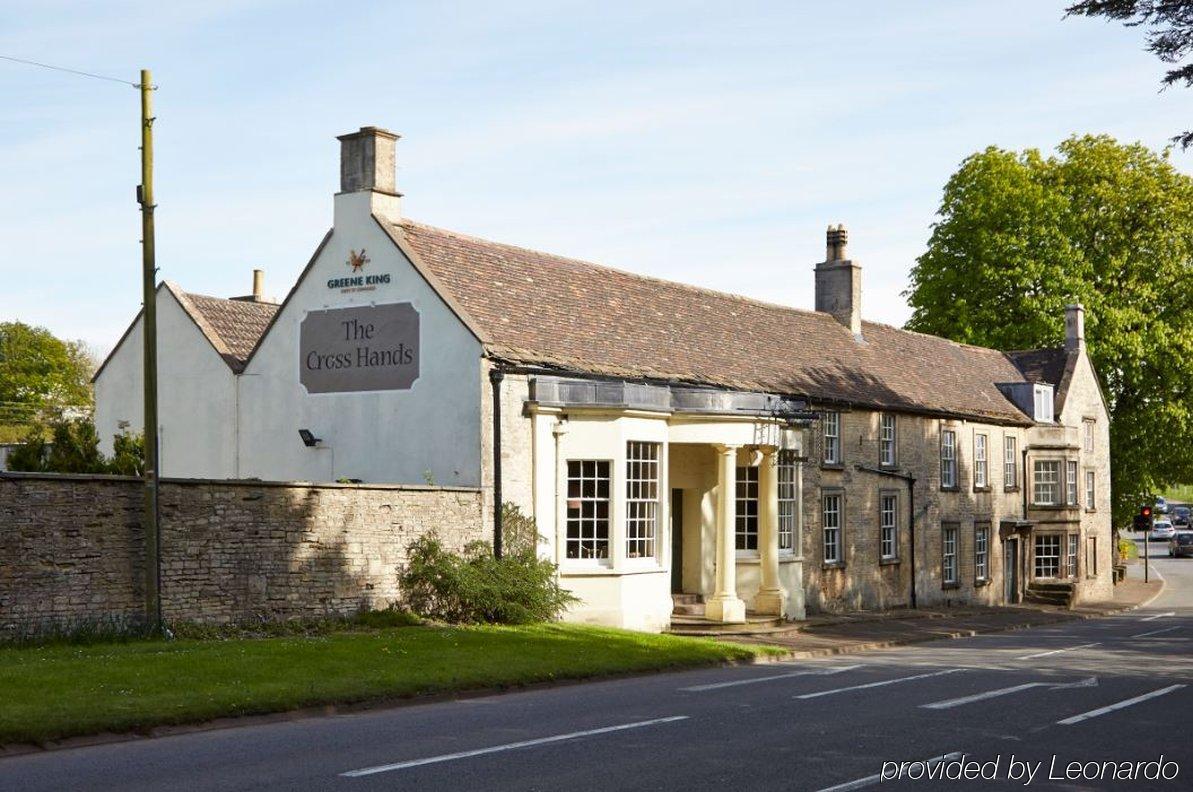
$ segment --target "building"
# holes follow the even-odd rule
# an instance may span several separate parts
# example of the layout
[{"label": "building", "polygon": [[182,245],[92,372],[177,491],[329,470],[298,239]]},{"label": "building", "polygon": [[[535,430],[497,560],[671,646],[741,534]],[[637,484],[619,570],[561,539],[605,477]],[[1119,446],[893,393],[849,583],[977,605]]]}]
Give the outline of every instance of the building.
[{"label": "building", "polygon": [[[341,138],[341,190],[334,198],[334,225],[281,305],[264,301],[257,277],[253,296],[228,300],[189,294],[167,282],[158,289],[163,476],[442,484],[482,488],[494,504],[512,502],[534,517],[543,540],[540,551],[559,565],[562,583],[582,599],[571,618],[648,630],[667,627],[676,593],[698,594],[710,619],[736,623],[750,610],[787,618],[814,611],[952,602],[1017,602],[1033,582],[1059,583],[1079,599],[1110,594],[1109,417],[1084,345],[1082,308],[1069,308],[1065,348],[1008,353],[964,345],[861,320],[861,266],[848,258],[846,231],[829,227],[826,260],[815,266],[816,311],[802,311],[456,234],[404,218],[395,182],[395,134],[368,126]],[[96,422],[103,438],[140,425],[140,321],[136,319],[96,376]]]}]

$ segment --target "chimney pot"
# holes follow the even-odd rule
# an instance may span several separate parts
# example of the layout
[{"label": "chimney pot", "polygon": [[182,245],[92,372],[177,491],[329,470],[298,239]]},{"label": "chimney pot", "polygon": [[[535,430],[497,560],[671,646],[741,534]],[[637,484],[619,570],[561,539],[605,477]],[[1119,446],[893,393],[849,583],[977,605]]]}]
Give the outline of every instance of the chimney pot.
[{"label": "chimney pot", "polygon": [[264,290],[263,281],[264,275],[263,270],[259,269],[253,269],[252,292],[253,302],[264,302]]},{"label": "chimney pot", "polygon": [[848,233],[843,224],[839,224],[835,227],[829,224],[826,234],[826,261],[839,261],[846,260],[846,254],[848,238]]}]

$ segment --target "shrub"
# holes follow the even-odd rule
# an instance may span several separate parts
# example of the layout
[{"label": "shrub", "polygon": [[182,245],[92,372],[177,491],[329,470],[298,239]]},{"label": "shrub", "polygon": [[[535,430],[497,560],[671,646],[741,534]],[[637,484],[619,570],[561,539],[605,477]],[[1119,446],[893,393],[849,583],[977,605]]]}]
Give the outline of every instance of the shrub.
[{"label": "shrub", "polygon": [[448,551],[434,532],[414,540],[408,547],[409,563],[400,571],[399,582],[406,606],[420,616],[452,623],[489,623],[522,624],[556,620],[569,605],[579,601],[558,585],[555,565],[536,556],[533,548],[516,545],[500,559],[494,557],[490,546],[484,542],[471,542],[461,555]]},{"label": "shrub", "polygon": [[59,417],[47,426],[39,424],[32,427],[22,443],[14,448],[7,460],[7,467],[12,471],[90,474],[109,473],[133,476],[141,476],[144,468],[144,443],[142,435],[123,432],[114,437],[112,459],[106,459],[99,449],[99,437],[93,422],[88,418],[71,418]]}]

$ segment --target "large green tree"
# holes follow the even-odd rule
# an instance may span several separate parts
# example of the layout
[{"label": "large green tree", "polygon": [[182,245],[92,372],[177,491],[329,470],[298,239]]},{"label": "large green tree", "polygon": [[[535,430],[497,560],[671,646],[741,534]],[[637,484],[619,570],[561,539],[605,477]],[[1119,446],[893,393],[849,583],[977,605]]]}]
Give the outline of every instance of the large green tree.
[{"label": "large green tree", "polygon": [[1124,522],[1141,500],[1169,484],[1193,481],[1193,178],[1174,169],[1167,156],[1139,144],[1124,145],[1106,136],[1075,136],[1063,142],[1051,157],[1034,150],[1014,152],[991,147],[966,159],[947,184],[928,247],[913,269],[907,297],[914,312],[907,328],[1000,349],[1022,349],[1060,345],[1064,339],[1063,307],[1074,300],[1086,305],[1086,343],[1107,395],[1110,410],[1115,520]]},{"label": "large green tree", "polygon": [[82,342],[63,341],[44,328],[35,327],[19,322],[0,322],[0,426],[25,427],[69,407],[89,407],[92,403],[91,376],[95,364]]}]

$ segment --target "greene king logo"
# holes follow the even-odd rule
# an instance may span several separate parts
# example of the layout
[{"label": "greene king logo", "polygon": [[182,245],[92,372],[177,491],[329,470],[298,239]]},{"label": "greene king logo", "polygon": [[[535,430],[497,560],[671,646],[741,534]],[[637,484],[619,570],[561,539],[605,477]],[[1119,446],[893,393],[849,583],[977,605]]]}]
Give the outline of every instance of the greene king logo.
[{"label": "greene king logo", "polygon": [[350,250],[349,257],[345,263],[354,275],[350,277],[340,278],[333,278],[327,281],[327,288],[332,289],[337,289],[343,292],[369,291],[374,290],[377,284],[389,284],[391,277],[389,273],[385,273],[370,275],[357,275],[371,260],[363,247],[358,253],[355,249]]}]

